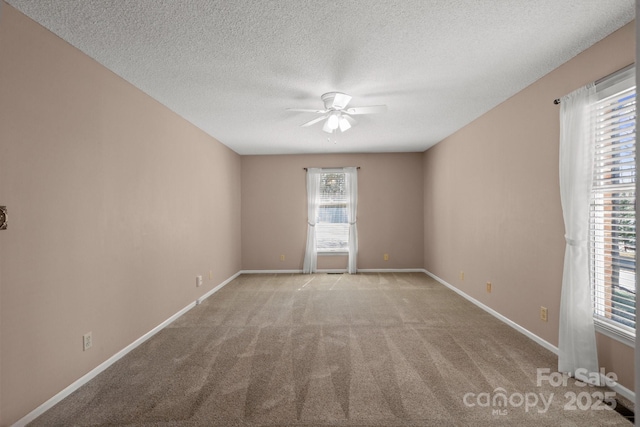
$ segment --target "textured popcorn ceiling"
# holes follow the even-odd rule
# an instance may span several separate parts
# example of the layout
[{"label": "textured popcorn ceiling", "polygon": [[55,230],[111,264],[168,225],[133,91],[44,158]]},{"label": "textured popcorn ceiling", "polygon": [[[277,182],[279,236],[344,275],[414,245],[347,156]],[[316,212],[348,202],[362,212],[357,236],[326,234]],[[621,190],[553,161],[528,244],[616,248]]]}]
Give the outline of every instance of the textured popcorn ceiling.
[{"label": "textured popcorn ceiling", "polygon": [[[633,19],[634,0],[173,0],[7,0],[18,9],[240,154],[422,151],[436,143]],[[287,112],[285,108],[322,108],[321,93],[340,90],[353,96],[350,106],[387,104],[387,114],[356,117],[359,125],[329,141],[320,124],[302,129],[299,125],[313,118],[314,114]]]}]

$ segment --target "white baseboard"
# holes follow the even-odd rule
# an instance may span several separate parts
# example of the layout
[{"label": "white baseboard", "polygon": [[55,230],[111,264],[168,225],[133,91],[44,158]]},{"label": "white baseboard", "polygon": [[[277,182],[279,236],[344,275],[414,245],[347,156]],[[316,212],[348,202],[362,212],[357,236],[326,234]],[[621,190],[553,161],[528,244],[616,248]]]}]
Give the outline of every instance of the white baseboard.
[{"label": "white baseboard", "polygon": [[240,273],[243,274],[293,274],[302,273],[302,272],[301,268],[300,270],[241,270]]},{"label": "white baseboard", "polygon": [[[530,331],[521,326],[494,310],[445,281],[427,270],[421,270],[425,273],[446,287],[450,289],[480,308],[523,334],[550,351],[557,355],[558,353],[558,348]],[[635,392],[625,387],[618,383],[609,388],[633,402],[635,402]]]},{"label": "white baseboard", "polygon": [[[385,269],[373,268],[371,269],[358,269],[357,273],[413,273],[411,272],[430,274],[424,268],[389,268]],[[241,270],[239,274],[303,274],[303,270],[291,269],[293,270]],[[319,269],[315,272],[319,274],[326,273],[348,273],[348,269]],[[437,277],[436,280],[441,281]]]},{"label": "white baseboard", "polygon": [[359,269],[356,271],[363,273],[403,273],[418,272],[425,273],[427,272],[423,269],[419,268],[406,268],[402,269]]},{"label": "white baseboard", "polygon": [[[303,274],[303,270],[242,270],[241,273],[244,274]],[[347,269],[318,269],[316,273],[347,273]]]},{"label": "white baseboard", "polygon": [[621,395],[626,398],[632,402],[635,402],[635,392],[627,388],[616,382],[616,384],[610,387],[616,393]]},{"label": "white baseboard", "polygon": [[241,274],[240,271],[235,274],[208,292],[204,295],[177,312],[157,326],[121,350],[80,378],[12,425],[11,427],[22,427],[31,422],[75,391],[112,365],[131,351],[146,341],[174,321],[230,282]]}]

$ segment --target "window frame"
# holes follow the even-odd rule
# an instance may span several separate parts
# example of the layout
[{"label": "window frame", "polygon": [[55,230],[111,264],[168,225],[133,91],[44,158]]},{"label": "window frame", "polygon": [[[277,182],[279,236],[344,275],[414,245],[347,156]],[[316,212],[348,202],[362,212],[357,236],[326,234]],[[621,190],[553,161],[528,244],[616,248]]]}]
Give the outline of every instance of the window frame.
[{"label": "window frame", "polygon": [[[596,331],[635,349],[635,327],[629,327],[620,322],[611,319],[598,313],[598,309],[596,301],[597,294],[607,294],[606,285],[602,282],[596,283],[597,279],[595,274],[597,251],[607,245],[606,238],[602,237],[602,242],[596,247],[593,241],[595,233],[603,232],[598,229],[594,230],[593,210],[598,198],[603,199],[607,193],[612,194],[616,191],[612,188],[598,192],[594,184],[590,198],[590,218],[589,222],[590,236],[589,254],[590,258],[590,279],[591,295],[594,306],[593,313],[593,318]],[[625,91],[636,88],[635,73],[635,63],[611,76],[601,80],[596,85],[596,98],[594,107],[602,101]],[[636,179],[637,175],[636,158],[634,162],[634,182],[628,186],[634,194],[633,199],[633,207],[636,208]],[[634,279],[637,272],[636,264],[637,257],[637,252],[633,254],[634,264]],[[596,225],[605,227],[606,224],[617,225],[613,224],[614,218]],[[637,320],[637,308],[634,312],[634,325]],[[637,112],[634,116],[634,131],[636,127]],[[634,152],[637,145],[637,138],[633,140]],[[601,255],[602,258],[613,255]],[[605,263],[601,258],[598,262]],[[596,141],[589,142],[597,145]],[[594,167],[595,165],[595,153],[594,155]],[[594,169],[594,181],[596,175]],[[625,191],[621,188],[620,193]],[[614,251],[608,251],[609,254]],[[604,297],[610,299],[613,297]],[[597,128],[597,124],[593,125]]]},{"label": "window frame", "polygon": [[[344,223],[346,226],[346,246],[334,249],[330,248],[322,248],[318,247],[319,240],[317,232],[320,222],[316,218],[316,250],[318,256],[340,256],[349,255],[349,226],[348,221]],[[344,208],[349,210],[349,199],[348,188],[346,187],[347,171],[343,168],[323,168],[321,174],[321,181],[323,175],[332,174],[341,174],[344,176],[345,186],[345,197]],[[318,212],[322,204],[322,202],[318,206]]]}]

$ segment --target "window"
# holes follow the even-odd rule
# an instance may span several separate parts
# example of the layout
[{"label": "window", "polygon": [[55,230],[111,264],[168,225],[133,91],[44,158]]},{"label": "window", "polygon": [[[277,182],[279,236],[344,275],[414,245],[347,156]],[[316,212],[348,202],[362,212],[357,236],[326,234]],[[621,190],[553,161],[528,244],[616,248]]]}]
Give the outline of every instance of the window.
[{"label": "window", "polygon": [[306,182],[307,186],[307,241],[305,247],[305,255],[303,265],[303,272],[311,274],[317,272],[317,259],[319,253],[343,253],[347,255],[347,272],[354,275],[357,271],[358,240],[357,233],[357,196],[358,192],[357,175],[358,167],[342,167],[338,168],[307,168]]},{"label": "window", "polygon": [[591,196],[590,225],[591,280],[595,322],[599,329],[630,340],[635,340],[636,246],[635,191],[636,175],[635,162],[636,98],[634,69],[629,69],[596,85],[598,100],[595,105],[595,123],[593,184]]},{"label": "window", "polygon": [[316,245],[318,252],[348,252],[349,234],[349,224],[347,211],[349,198],[347,193],[345,172],[327,172],[320,175],[319,200],[316,221]]}]

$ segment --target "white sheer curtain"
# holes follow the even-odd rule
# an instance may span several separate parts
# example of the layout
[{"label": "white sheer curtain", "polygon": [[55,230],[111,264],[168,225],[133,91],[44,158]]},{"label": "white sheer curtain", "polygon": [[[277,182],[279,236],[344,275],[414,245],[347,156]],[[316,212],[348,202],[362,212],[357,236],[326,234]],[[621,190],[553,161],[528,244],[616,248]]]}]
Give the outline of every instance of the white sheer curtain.
[{"label": "white sheer curtain", "polygon": [[566,243],[560,309],[559,349],[558,368],[560,372],[568,373],[580,380],[594,383],[599,381],[599,376],[589,374],[598,372],[598,366],[589,273],[589,216],[593,163],[593,142],[594,134],[592,106],[595,101],[595,85],[592,83],[567,95],[561,99],[560,119],[560,190],[565,229]]},{"label": "white sheer curtain", "polygon": [[308,168],[307,173],[307,216],[308,220],[306,248],[303,266],[303,273],[313,273],[317,271],[317,257],[316,234],[315,224],[317,215],[318,201],[318,195],[322,170],[318,168]]},{"label": "white sheer curtain", "polygon": [[357,226],[357,196],[358,192],[357,185],[357,167],[347,167],[345,170],[346,176],[347,190],[349,197],[348,213],[349,231],[349,244],[348,273],[353,274],[357,273],[357,257],[358,249]]}]

